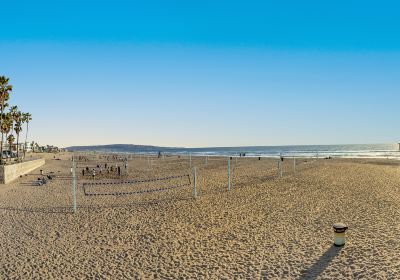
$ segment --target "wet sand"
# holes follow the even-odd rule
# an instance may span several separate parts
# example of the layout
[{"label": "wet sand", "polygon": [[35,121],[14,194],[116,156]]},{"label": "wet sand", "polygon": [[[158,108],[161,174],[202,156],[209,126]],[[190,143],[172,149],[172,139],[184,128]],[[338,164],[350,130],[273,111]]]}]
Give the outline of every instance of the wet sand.
[{"label": "wet sand", "polygon": [[[232,159],[232,189],[227,192],[227,159],[209,158],[207,166],[204,158],[192,158],[192,165],[197,167],[197,198],[193,199],[193,175],[187,158],[168,157],[164,160],[152,158],[150,167],[146,157],[130,159],[126,172],[121,161],[87,155],[88,161],[78,161],[77,213],[72,214],[71,154],[44,155],[47,159],[43,171],[56,177],[43,186],[34,186],[33,182],[40,176],[38,170],[0,189],[0,250],[2,254],[0,269],[1,278],[22,279],[40,278],[153,279],[397,279],[400,274],[400,165],[396,162],[381,160],[298,160],[297,173],[293,173],[293,161],[287,158],[283,164],[283,178],[278,175],[277,160]],[[93,193],[107,191],[111,193],[139,191],[183,185],[166,191],[124,195],[85,196],[83,190],[83,183],[123,180],[146,180],[174,176],[189,175],[189,177],[122,185],[100,185]],[[113,172],[100,175],[82,177],[81,170],[87,166],[91,168],[105,163],[122,166],[121,178]],[[332,223],[345,222],[349,227],[346,246],[342,248],[333,247]]]}]

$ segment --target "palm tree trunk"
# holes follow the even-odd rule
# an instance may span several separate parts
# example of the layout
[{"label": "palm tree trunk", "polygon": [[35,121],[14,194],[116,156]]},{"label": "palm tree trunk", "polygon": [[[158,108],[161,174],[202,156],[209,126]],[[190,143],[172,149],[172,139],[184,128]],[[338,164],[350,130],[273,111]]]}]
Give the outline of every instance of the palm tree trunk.
[{"label": "palm tree trunk", "polygon": [[[9,160],[7,161],[11,162],[11,145],[9,141],[8,143],[9,147],[8,151],[9,149]],[[6,139],[8,139],[9,135],[10,135],[12,134],[8,134],[7,136],[6,134]]]},{"label": "palm tree trunk", "polygon": [[27,122],[27,129],[25,137],[24,152],[23,150],[24,154],[24,159],[25,157],[27,143],[27,139],[29,126],[29,122]]},{"label": "palm tree trunk", "polygon": [[1,144],[1,149],[0,147],[1,153],[0,151],[1,155],[1,159],[0,162],[3,163],[3,150],[4,138],[4,134],[2,131],[1,136],[2,137]]},{"label": "palm tree trunk", "polygon": [[[4,96],[3,94],[1,102],[0,119],[0,128],[2,128],[3,121],[4,105]],[[0,150],[0,164],[4,163],[3,162],[3,149],[4,133],[2,132],[1,131],[2,139]]]},{"label": "palm tree trunk", "polygon": [[17,161],[19,161],[19,132],[17,135]]}]

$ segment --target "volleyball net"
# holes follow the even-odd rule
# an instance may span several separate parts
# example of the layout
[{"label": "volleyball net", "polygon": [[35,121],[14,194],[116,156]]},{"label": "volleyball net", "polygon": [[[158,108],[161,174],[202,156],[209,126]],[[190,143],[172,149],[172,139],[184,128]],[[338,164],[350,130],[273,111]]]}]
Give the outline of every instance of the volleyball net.
[{"label": "volleyball net", "polygon": [[88,182],[84,182],[82,185],[83,192],[85,196],[112,196],[135,195],[166,191],[178,188],[188,187],[192,186],[190,174],[182,174],[184,175],[179,175],[147,179],[137,180],[109,180]]}]

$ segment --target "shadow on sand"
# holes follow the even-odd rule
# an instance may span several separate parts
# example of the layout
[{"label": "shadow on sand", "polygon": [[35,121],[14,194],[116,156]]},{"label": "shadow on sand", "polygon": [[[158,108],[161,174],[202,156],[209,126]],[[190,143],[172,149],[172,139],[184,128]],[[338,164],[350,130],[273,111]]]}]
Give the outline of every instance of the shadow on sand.
[{"label": "shadow on sand", "polygon": [[344,247],[336,247],[333,245],[318,259],[319,260],[315,263],[302,274],[299,278],[299,280],[303,280],[316,279],[319,275],[323,273],[323,272],[330,263],[339,253],[343,248]]},{"label": "shadow on sand", "polygon": [[0,207],[0,210],[8,211],[23,212],[37,213],[54,214],[65,214],[72,213],[72,207],[51,207],[33,208],[27,207],[23,208],[13,207]]},{"label": "shadow on sand", "polygon": [[[159,206],[171,204],[188,201],[193,201],[193,198],[169,198],[165,199],[157,199],[145,201],[141,201],[125,203],[118,204],[112,203],[105,205],[78,205],[77,209],[78,213],[81,210],[95,210],[110,209],[127,208],[131,208],[137,206],[147,206],[154,205]],[[72,205],[69,207],[0,207],[0,210],[6,211],[23,212],[37,213],[52,214],[72,214],[73,210]]]}]

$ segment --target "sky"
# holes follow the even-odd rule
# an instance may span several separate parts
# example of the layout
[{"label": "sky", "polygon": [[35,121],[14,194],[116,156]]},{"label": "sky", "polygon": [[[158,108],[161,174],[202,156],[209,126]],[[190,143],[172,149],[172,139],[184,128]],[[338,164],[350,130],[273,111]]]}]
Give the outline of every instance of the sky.
[{"label": "sky", "polygon": [[393,1],[142,1],[71,1],[2,1],[2,30],[0,34],[0,74],[9,77],[14,88],[10,103],[18,105],[21,110],[30,112],[33,118],[29,130],[29,140],[63,147],[75,145],[114,144],[119,143],[182,147],[324,144],[391,143],[400,140],[399,129],[400,105],[400,5]]}]

